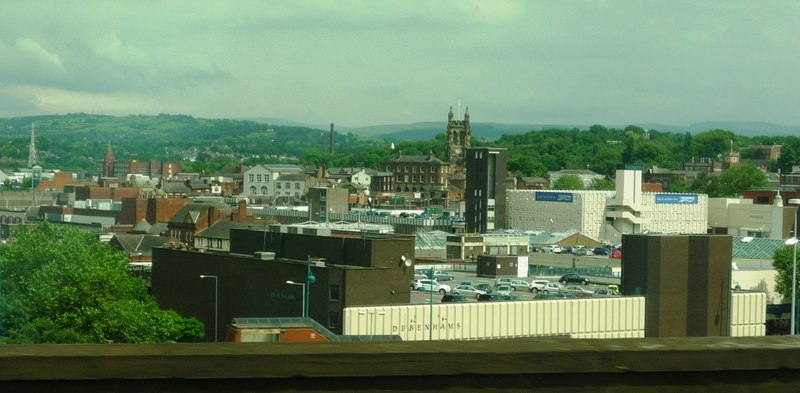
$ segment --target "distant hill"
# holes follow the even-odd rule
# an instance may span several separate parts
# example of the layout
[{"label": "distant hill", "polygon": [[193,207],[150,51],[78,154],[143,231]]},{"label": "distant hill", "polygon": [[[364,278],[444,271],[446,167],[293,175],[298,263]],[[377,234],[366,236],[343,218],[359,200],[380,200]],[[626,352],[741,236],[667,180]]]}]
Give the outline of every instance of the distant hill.
[{"label": "distant hill", "polygon": [[[749,137],[760,136],[787,136],[800,134],[800,126],[789,126],[763,122],[734,122],[710,121],[695,123],[688,125],[669,125],[652,123],[642,124],[632,124],[647,129],[654,129],[659,131],[681,133],[689,132],[695,134],[715,129],[724,129],[740,135]],[[380,138],[391,140],[429,140],[446,131],[446,122],[418,122],[420,123],[380,125],[337,130],[345,133],[349,132],[361,136]],[[523,134],[531,131],[551,129],[574,129],[587,130],[591,125],[536,124],[471,123],[471,131],[473,138],[483,139],[491,141],[499,139],[503,135]],[[608,128],[624,129],[627,125],[603,125]]]}]

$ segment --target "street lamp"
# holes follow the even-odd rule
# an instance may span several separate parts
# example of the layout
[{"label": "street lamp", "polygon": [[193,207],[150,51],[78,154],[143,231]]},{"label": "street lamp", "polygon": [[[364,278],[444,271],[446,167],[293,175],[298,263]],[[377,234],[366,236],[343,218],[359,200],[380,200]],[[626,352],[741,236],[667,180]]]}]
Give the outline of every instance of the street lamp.
[{"label": "street lamp", "polygon": [[200,279],[210,278],[214,280],[215,290],[215,296],[214,319],[214,341],[217,342],[218,340],[218,328],[217,330],[218,324],[218,277],[214,275],[200,275]]},{"label": "street lamp", "polygon": [[306,279],[306,283],[297,283],[290,280],[286,281],[287,284],[294,285],[299,285],[303,287],[303,318],[309,318],[310,294],[310,284],[313,284],[316,280],[316,278],[312,272],[310,267],[311,259],[310,254],[307,258],[306,267],[307,265]]},{"label": "street lamp", "polygon": [[302,287],[302,295],[301,314],[302,318],[307,316],[306,307],[305,295],[306,291],[305,289],[307,284],[303,283],[298,283],[291,280],[287,280],[286,283],[287,284],[293,285],[297,285]]},{"label": "street lamp", "polygon": [[[798,235],[797,232],[798,228],[797,219],[797,209],[794,215],[794,228],[793,237],[786,242],[787,245],[793,245],[792,281],[791,282],[792,287],[791,296],[791,308],[790,335],[795,335],[796,333],[795,327],[796,321],[796,296],[797,252]],[[787,204],[794,205],[800,204],[800,199],[789,199]]]}]

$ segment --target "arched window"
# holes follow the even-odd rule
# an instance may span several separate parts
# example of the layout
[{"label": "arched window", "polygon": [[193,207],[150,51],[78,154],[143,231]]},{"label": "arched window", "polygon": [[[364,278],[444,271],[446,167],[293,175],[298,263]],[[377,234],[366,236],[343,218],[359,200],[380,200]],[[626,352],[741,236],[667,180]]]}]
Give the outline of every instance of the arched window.
[{"label": "arched window", "polygon": [[266,186],[262,186],[261,189],[261,193],[262,195],[266,195],[268,194],[268,190]]},{"label": "arched window", "polygon": [[250,194],[253,195],[257,195],[257,188],[255,186],[251,186],[250,189]]}]

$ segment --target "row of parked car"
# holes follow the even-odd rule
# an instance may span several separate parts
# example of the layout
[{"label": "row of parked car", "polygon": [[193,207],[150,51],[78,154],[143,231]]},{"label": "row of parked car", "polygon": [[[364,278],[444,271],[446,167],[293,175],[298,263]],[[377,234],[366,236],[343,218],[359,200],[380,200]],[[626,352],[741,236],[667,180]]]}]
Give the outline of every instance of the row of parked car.
[{"label": "row of parked car", "polygon": [[583,246],[562,246],[553,244],[546,246],[541,249],[542,252],[553,254],[561,254],[584,255],[590,256],[594,255],[601,256],[608,256],[614,259],[621,259],[622,251],[620,246],[613,246],[595,247],[595,248]]}]

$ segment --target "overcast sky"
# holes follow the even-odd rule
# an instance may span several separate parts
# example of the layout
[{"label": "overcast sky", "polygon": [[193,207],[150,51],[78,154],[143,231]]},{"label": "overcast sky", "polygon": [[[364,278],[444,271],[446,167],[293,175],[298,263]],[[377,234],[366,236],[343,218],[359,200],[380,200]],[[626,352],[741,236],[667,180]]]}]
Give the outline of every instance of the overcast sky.
[{"label": "overcast sky", "polygon": [[478,0],[196,1],[25,0],[0,2],[0,117],[78,112],[117,115],[170,113],[212,118],[276,117],[304,123],[354,126],[446,120],[448,108],[469,105],[472,122],[624,125],[652,123],[683,125],[701,121],[760,121],[800,126],[800,1],[676,1],[522,1]]}]

